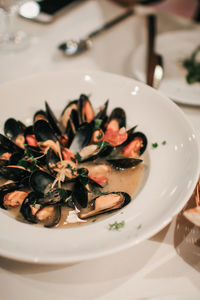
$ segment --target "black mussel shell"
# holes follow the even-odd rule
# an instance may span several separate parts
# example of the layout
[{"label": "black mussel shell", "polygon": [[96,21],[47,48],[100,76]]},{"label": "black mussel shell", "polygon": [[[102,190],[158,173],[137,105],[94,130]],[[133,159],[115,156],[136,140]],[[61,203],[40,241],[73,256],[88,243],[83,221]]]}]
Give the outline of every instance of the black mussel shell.
[{"label": "black mussel shell", "polygon": [[4,159],[0,159],[0,168],[5,166],[9,165],[9,160]]},{"label": "black mussel shell", "polygon": [[4,132],[6,136],[10,139],[14,141],[17,137],[18,135],[23,134],[24,134],[25,128],[26,128],[24,124],[19,121],[18,121],[13,118],[8,118],[10,119],[7,119],[4,125]]},{"label": "black mussel shell", "polygon": [[121,170],[134,167],[138,165],[138,164],[142,162],[142,161],[143,160],[134,158],[130,158],[122,157],[124,158],[107,159],[107,162],[116,169]]},{"label": "black mussel shell", "polygon": [[6,137],[4,135],[0,134],[0,146],[7,150],[10,153],[19,152],[23,153],[24,151],[23,149],[18,146],[12,141]]},{"label": "black mussel shell", "polygon": [[38,151],[42,150],[37,146],[30,145],[29,141],[28,143],[28,138],[26,137],[31,136],[35,136],[34,129],[32,125],[30,126],[28,126],[25,131],[24,133],[25,141],[28,146],[29,147],[37,151]]},{"label": "black mussel shell", "polygon": [[48,173],[40,170],[37,170],[31,174],[30,180],[30,184],[32,188],[35,192],[40,194],[44,194],[46,189],[49,185],[49,188],[54,181],[55,179],[55,177],[54,177]]},{"label": "black mussel shell", "polygon": [[0,187],[0,207],[4,209],[8,209],[6,208],[8,207],[4,206],[4,196],[8,193],[12,192],[16,190],[18,190],[23,187],[22,186],[14,182],[10,182],[12,183],[5,184],[1,186]]},{"label": "black mussel shell", "polygon": [[56,226],[59,222],[61,218],[61,207],[58,203],[58,205],[54,205],[53,208],[54,208],[54,212],[53,216],[52,216],[46,220],[44,222],[44,227],[50,228]]},{"label": "black mussel shell", "polygon": [[62,204],[66,204],[69,199],[71,196],[72,192],[71,190],[67,190],[59,188],[55,188],[46,194],[44,196],[41,200],[42,200],[41,204],[46,206],[47,205]]},{"label": "black mussel shell", "polygon": [[22,168],[18,166],[12,166],[8,165],[10,166],[5,166],[1,168],[0,169],[0,175],[7,179],[14,180],[12,181],[20,182],[24,184],[28,184],[29,178],[31,173],[23,168]]},{"label": "black mussel shell", "polygon": [[22,153],[13,153],[10,157],[9,161],[9,165],[18,165],[18,162],[23,158],[24,154]]},{"label": "black mussel shell", "polygon": [[91,123],[85,123],[81,125],[77,131],[73,139],[72,143],[70,147],[70,150],[75,153],[79,152],[81,149],[88,145],[91,139],[93,131],[93,124]]},{"label": "black mussel shell", "polygon": [[122,108],[118,107],[116,108],[112,111],[107,123],[108,126],[110,124],[108,123],[114,119],[118,122],[119,128],[126,127],[126,114],[124,110]]},{"label": "black mussel shell", "polygon": [[103,107],[100,108],[100,111],[96,114],[95,119],[99,119],[102,120],[101,126],[100,128],[104,130],[106,128],[104,127],[108,119],[107,113],[108,103],[109,105],[109,100],[107,100],[103,106]]},{"label": "black mussel shell", "polygon": [[47,153],[46,156],[46,161],[47,167],[51,174],[54,174],[55,173],[53,169],[56,165],[56,163],[60,161],[60,159],[56,153],[50,148]]},{"label": "black mussel shell", "polygon": [[[131,198],[129,194],[122,192],[113,192],[109,193],[106,193],[96,197],[89,203],[92,209],[91,211],[85,212],[82,213],[82,212],[79,213],[79,217],[83,219],[95,216],[101,214],[113,211],[119,209],[120,209],[127,205],[131,200]],[[103,198],[105,197],[103,196],[108,197],[104,203],[105,206],[101,205],[103,204],[101,203],[99,208],[97,202],[97,201]],[[120,198],[116,200],[114,201],[116,202],[111,201],[112,198],[109,197],[112,195],[120,195]],[[112,202],[107,202],[110,201]]]},{"label": "black mussel shell", "polygon": [[58,125],[58,121],[52,110],[47,102],[45,102],[46,113],[48,120],[52,127],[54,131],[58,136],[62,135],[61,131]]},{"label": "black mussel shell", "polygon": [[76,129],[79,125],[78,114],[78,100],[72,100],[74,101],[70,101],[67,106],[66,106],[61,114],[60,120],[63,127],[65,133],[67,134],[69,130],[68,125],[69,127],[69,120],[71,119]]},{"label": "black mussel shell", "polygon": [[[78,105],[79,119],[79,123],[81,124],[86,122],[89,123],[93,120],[95,115],[94,112],[93,108],[88,96],[84,94],[81,94],[79,98]],[[87,111],[86,109],[87,106]]]},{"label": "black mussel shell", "polygon": [[128,145],[130,143],[136,138],[141,138],[142,140],[142,147],[140,149],[138,154],[141,155],[143,154],[146,149],[148,142],[146,135],[144,133],[137,131],[139,132],[134,132],[128,135],[128,137],[126,141],[121,145],[120,146],[124,147]]},{"label": "black mussel shell", "polygon": [[72,194],[72,198],[75,205],[76,206],[84,208],[87,207],[88,201],[88,192],[85,186],[85,185],[82,184],[79,179],[77,179],[74,185]]},{"label": "black mussel shell", "polygon": [[43,120],[48,121],[47,115],[45,111],[44,110],[40,110],[36,112],[33,117],[33,123],[37,122],[37,121],[42,119]]},{"label": "black mussel shell", "polygon": [[55,142],[59,141],[58,140],[54,132],[52,127],[49,124],[49,123],[44,120],[38,120],[34,125],[34,131],[37,141],[41,142],[49,140],[53,140]]},{"label": "black mussel shell", "polygon": [[[40,194],[37,194],[36,192],[32,192],[28,194],[28,195],[24,200],[20,209],[20,213],[21,213],[25,220],[31,223],[35,223],[35,224],[40,222],[40,223],[44,224],[45,227],[52,227],[56,225],[60,220],[61,214],[61,208],[59,204],[54,205],[53,204],[53,209],[54,211],[52,216],[43,221],[39,221],[37,218],[37,215],[40,211],[46,207],[48,206],[46,205],[43,205],[43,199]],[[40,207],[36,213],[36,214],[33,214],[32,211],[31,206],[35,206],[38,205]],[[52,206],[52,205],[47,205],[50,206]]]},{"label": "black mussel shell", "polygon": [[31,209],[31,204],[34,207],[37,203],[38,205],[38,200],[40,197],[37,193],[33,192],[30,192],[24,200],[21,206],[20,211],[20,212],[24,218],[26,220],[31,223],[38,223],[38,221],[35,214],[34,216]]}]

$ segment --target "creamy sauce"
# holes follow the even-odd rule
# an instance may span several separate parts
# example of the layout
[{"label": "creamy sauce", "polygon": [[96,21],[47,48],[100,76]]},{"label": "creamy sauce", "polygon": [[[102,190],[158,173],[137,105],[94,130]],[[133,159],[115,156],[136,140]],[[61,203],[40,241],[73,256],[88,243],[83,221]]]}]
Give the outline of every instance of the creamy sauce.
[{"label": "creamy sauce", "polygon": [[[111,169],[111,171],[109,175],[108,176],[109,180],[107,185],[102,189],[102,192],[125,192],[127,193],[133,198],[136,193],[138,190],[142,177],[144,167],[142,163],[140,164],[134,168],[130,168],[125,170],[119,170]],[[62,214],[61,219],[59,223],[56,227],[71,227],[80,226],[93,222],[100,220],[109,216],[110,216],[111,212],[105,213],[84,220],[80,220],[74,223],[75,222],[69,222],[71,218],[68,218],[70,210],[72,209],[63,206],[62,210]],[[90,170],[90,166],[94,166],[94,162],[92,163],[88,163],[80,166],[84,167],[83,166]],[[113,211],[112,213],[114,213],[117,211]],[[87,207],[85,210],[88,211]],[[97,196],[92,196],[95,197]]]},{"label": "creamy sauce", "polygon": [[[144,166],[142,163],[135,167],[136,168],[131,168],[123,170],[116,170],[112,168],[107,176],[109,180],[107,185],[101,189],[101,192],[125,192],[129,194],[133,198],[136,193],[137,192],[142,178]],[[62,212],[60,222],[55,226],[56,228],[61,227],[70,227],[81,226],[93,222],[100,220],[107,217],[112,213],[114,213],[118,210],[98,215],[84,220],[80,219],[77,214],[78,212],[70,208],[66,207],[62,207]],[[20,213],[20,208],[13,208],[8,210],[9,213],[19,221],[26,222]],[[90,166],[94,166],[94,162],[85,164],[80,166],[85,167],[90,171]],[[90,200],[93,198],[98,197],[96,196],[90,193],[88,195]],[[87,207],[84,211],[88,211]]]}]

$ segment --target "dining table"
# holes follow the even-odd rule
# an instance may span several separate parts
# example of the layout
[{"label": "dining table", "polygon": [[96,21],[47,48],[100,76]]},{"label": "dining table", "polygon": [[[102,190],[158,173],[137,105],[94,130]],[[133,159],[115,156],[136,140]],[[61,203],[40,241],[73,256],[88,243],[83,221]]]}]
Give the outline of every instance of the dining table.
[{"label": "dining table", "polygon": [[[126,249],[97,258],[71,264],[42,264],[17,261],[4,257],[0,257],[0,299],[5,300],[46,299],[50,300],[107,299],[146,300],[151,298],[168,299],[193,299],[200,299],[200,228],[187,221],[181,211],[159,232],[150,238]],[[65,70],[85,70],[104,71],[134,78],[132,61],[134,54],[140,45],[145,42],[147,38],[146,15],[147,7],[144,14],[143,9],[137,9],[135,14],[101,35],[94,40],[92,48],[79,55],[69,57],[63,54],[58,48],[59,44],[69,39],[80,39],[107,21],[124,12],[125,8],[112,1],[102,0],[87,0],[79,3],[71,8],[50,24],[43,24],[17,17],[17,26],[25,31],[29,37],[29,42],[26,48],[16,51],[0,52],[0,85],[23,78],[45,73],[58,72]],[[151,7],[150,11],[154,11],[157,15],[157,28],[158,34],[180,30],[194,30],[199,29],[200,25],[192,20],[175,14],[169,14]],[[184,113],[200,140],[200,105],[193,105],[176,103]],[[188,201],[194,201],[192,194]]]}]

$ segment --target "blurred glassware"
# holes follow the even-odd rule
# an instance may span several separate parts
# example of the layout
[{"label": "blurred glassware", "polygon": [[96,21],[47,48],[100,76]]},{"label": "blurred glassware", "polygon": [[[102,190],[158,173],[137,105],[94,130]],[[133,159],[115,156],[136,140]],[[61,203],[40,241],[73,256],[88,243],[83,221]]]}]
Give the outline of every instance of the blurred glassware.
[{"label": "blurred glassware", "polygon": [[25,2],[25,0],[0,0],[0,16],[2,23],[2,30],[0,36],[0,50],[7,51],[14,51],[24,49],[28,44],[28,38],[27,34],[23,31],[18,31],[16,28],[16,19],[19,6],[22,2]]}]

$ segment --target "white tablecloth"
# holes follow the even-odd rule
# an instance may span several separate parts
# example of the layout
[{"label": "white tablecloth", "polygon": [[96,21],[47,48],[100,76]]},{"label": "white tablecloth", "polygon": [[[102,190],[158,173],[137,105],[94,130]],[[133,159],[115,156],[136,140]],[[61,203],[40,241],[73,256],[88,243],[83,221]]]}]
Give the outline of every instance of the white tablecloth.
[{"label": "white tablecloth", "polygon": [[[183,218],[179,216],[173,219],[171,224],[155,236],[130,249],[105,257],[72,265],[52,266],[31,265],[10,260],[0,257],[0,299],[4,300],[63,299],[103,299],[147,299],[148,297],[168,295],[197,295],[200,300],[200,247],[192,244],[192,231],[190,232],[191,238],[186,237],[183,231],[185,227]],[[96,39],[93,48],[89,51],[77,57],[69,58],[65,57],[57,50],[57,46],[60,42],[70,38],[80,38],[107,20],[122,12],[123,8],[109,1],[90,1],[83,2],[50,25],[43,25],[20,19],[18,25],[30,35],[30,44],[27,49],[14,53],[0,53],[0,83],[37,73],[62,69],[83,69],[102,70],[132,77],[131,61],[132,55],[139,44],[145,40],[145,19],[141,16],[134,16]],[[188,21],[159,13],[158,32],[195,27]],[[196,129],[200,131],[200,108],[180,106]],[[197,233],[200,239],[200,230],[196,229]],[[180,236],[180,228],[182,228],[182,236]]]}]

